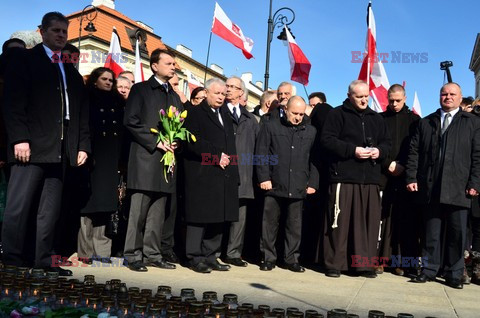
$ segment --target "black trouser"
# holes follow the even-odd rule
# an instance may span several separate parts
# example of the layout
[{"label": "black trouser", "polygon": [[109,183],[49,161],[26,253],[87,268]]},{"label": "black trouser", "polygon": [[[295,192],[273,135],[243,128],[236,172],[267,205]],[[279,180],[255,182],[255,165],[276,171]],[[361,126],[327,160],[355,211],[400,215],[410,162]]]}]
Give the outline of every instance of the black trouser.
[{"label": "black trouser", "polygon": [[163,227],[161,247],[161,254],[168,254],[173,253],[173,250],[175,241],[174,239],[176,223],[177,207],[177,199],[176,195],[171,195],[167,201],[165,210],[166,216],[165,214],[165,219]]},{"label": "black trouser", "polygon": [[209,223],[205,224],[191,223],[187,224],[186,239],[186,254],[187,258],[190,262],[190,265],[195,265],[201,262],[205,262],[211,264],[216,262],[216,253],[221,252],[221,245],[224,226],[223,222],[219,223]]},{"label": "black trouser", "polygon": [[152,262],[162,260],[161,251],[161,242],[167,198],[176,194],[170,194],[159,192],[136,191],[131,195],[131,203],[127,230],[124,251],[124,257],[128,262],[141,261]]},{"label": "black trouser", "polygon": [[[442,264],[442,254],[443,256],[444,274],[447,279],[461,279],[464,268],[464,249],[466,238],[466,232],[468,212],[467,208],[443,204],[430,204],[424,212],[425,226],[425,240],[423,246],[423,259],[424,257],[423,272],[429,277],[434,278]],[[443,231],[445,231],[445,245],[442,244]]]},{"label": "black trouser", "polygon": [[302,220],[303,199],[295,199],[281,198],[270,196],[265,196],[262,226],[262,237],[260,247],[264,261],[275,263],[277,259],[277,254],[275,246],[279,227],[279,221],[282,208],[286,208],[285,237],[285,246],[284,255],[285,263],[290,264],[299,262],[301,238]]},{"label": "black trouser", "polygon": [[480,252],[480,217],[476,217],[472,215],[470,219],[471,221],[472,241],[472,250],[475,251]]},{"label": "black trouser", "polygon": [[[32,209],[36,212],[35,267],[41,267],[52,266],[52,253],[56,222],[60,214],[63,177],[63,167],[61,163],[52,163],[50,164],[30,164],[24,165],[16,164],[12,166],[7,195],[7,201],[2,229],[3,247],[4,252],[3,259],[5,264],[20,266],[25,265],[26,257],[24,251],[26,241],[27,225]],[[39,193],[40,194],[40,202],[33,202]],[[38,203],[38,209],[35,208]]]},{"label": "black trouser", "polygon": [[[377,243],[380,223],[381,207],[379,191],[378,185],[346,184],[341,183],[340,186],[337,201],[337,184],[331,184],[329,192],[330,196],[328,213],[326,213],[325,234],[324,240],[325,262],[325,268],[344,271],[349,269],[352,264],[352,257],[367,257],[371,262],[377,253]],[[340,210],[336,222],[337,227],[333,228],[334,220],[334,207],[338,201]],[[373,269],[366,267],[359,267],[351,268],[359,271],[367,271]]]}]

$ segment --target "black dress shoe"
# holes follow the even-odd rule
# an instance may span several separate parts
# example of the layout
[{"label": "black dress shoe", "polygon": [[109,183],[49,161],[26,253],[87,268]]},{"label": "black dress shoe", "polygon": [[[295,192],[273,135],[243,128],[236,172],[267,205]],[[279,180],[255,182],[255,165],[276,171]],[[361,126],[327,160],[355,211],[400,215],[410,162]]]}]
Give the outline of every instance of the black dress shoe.
[{"label": "black dress shoe", "polygon": [[217,261],[213,262],[215,263],[207,263],[208,266],[211,267],[212,270],[221,271],[228,271],[231,267],[230,265],[222,264]]},{"label": "black dress shoe", "polygon": [[93,262],[91,258],[85,257],[79,257],[78,260],[79,261],[85,264],[91,265]]},{"label": "black dress shoe", "polygon": [[130,270],[140,272],[147,272],[148,270],[144,263],[140,261],[136,261],[132,262],[128,262],[128,265],[127,265]]},{"label": "black dress shoe", "polygon": [[374,270],[372,271],[366,271],[360,272],[360,276],[367,278],[376,278],[377,276],[377,275]]},{"label": "black dress shoe", "polygon": [[170,252],[172,253],[162,254],[162,258],[166,261],[170,263],[174,263],[179,264],[180,262],[179,258],[178,257],[174,252]]},{"label": "black dress shoe", "polygon": [[412,282],[421,283],[425,283],[429,281],[433,281],[434,279],[430,277],[423,273],[420,273],[422,274],[416,276],[416,277],[412,279]]},{"label": "black dress shoe", "polygon": [[158,261],[152,261],[147,263],[147,266],[150,266],[165,269],[175,269],[176,267],[177,266],[173,264],[168,262],[165,260],[162,259]]},{"label": "black dress shoe", "polygon": [[67,270],[60,267],[45,267],[43,268],[45,272],[58,272],[58,275],[61,276],[72,276],[73,274],[71,270]]},{"label": "black dress shoe", "polygon": [[225,258],[224,262],[228,264],[230,264],[239,267],[245,267],[249,264],[248,263],[244,261],[240,258]]},{"label": "black dress shoe", "polygon": [[265,261],[260,264],[260,270],[265,271],[271,271],[274,267],[275,269],[275,264],[271,262],[267,261]]},{"label": "black dress shoe", "polygon": [[452,288],[459,289],[463,289],[463,284],[461,280],[462,279],[446,279],[445,284],[446,282],[446,285]]},{"label": "black dress shoe", "polygon": [[210,266],[203,262],[198,262],[200,263],[195,264],[190,267],[193,271],[200,273],[209,273],[213,270],[212,269]]},{"label": "black dress shoe", "polygon": [[287,264],[287,268],[291,271],[301,273],[305,272],[305,268],[303,267],[298,263],[293,263],[291,264]]},{"label": "black dress shoe", "polygon": [[341,272],[338,270],[332,269],[328,269],[325,274],[327,277],[338,278],[341,276]]}]

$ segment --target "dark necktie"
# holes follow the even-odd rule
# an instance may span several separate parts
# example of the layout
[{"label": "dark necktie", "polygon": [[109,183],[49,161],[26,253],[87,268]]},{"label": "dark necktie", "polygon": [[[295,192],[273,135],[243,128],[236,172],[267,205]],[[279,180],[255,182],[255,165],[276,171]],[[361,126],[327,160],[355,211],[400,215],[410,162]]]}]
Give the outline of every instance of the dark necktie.
[{"label": "dark necktie", "polygon": [[443,124],[441,132],[442,134],[443,135],[447,129],[451,122],[451,115],[450,113],[446,113],[445,115]]},{"label": "dark necktie", "polygon": [[223,123],[220,116],[219,109],[217,108],[215,108],[215,113],[217,117],[217,118],[223,127]]},{"label": "dark necktie", "polygon": [[238,124],[239,123],[239,119],[236,108],[234,105],[232,113],[234,121]]},{"label": "dark necktie", "polygon": [[168,84],[167,83],[163,83],[162,85],[164,88],[166,93],[167,92],[168,94]]}]

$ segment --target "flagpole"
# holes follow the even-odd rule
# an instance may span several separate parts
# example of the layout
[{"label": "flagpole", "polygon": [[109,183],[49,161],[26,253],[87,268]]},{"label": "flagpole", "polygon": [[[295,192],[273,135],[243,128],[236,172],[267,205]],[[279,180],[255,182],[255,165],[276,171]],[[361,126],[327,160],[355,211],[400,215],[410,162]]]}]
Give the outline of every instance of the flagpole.
[{"label": "flagpole", "polygon": [[205,86],[206,79],[208,67],[209,56],[211,43],[212,34],[212,30],[210,33],[209,40],[209,42],[208,47],[206,60],[205,67],[204,80],[203,85]]},{"label": "flagpole", "polygon": [[305,93],[308,99],[308,95],[309,96],[305,85],[303,85],[303,87],[305,91]]}]

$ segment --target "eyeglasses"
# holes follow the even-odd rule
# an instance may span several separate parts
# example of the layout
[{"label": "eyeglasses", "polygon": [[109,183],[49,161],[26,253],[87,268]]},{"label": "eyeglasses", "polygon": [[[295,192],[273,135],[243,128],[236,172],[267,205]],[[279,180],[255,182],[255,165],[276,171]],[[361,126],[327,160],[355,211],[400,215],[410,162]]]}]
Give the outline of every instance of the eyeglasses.
[{"label": "eyeglasses", "polygon": [[226,85],[227,90],[228,88],[232,88],[233,89],[234,88],[238,90],[242,90],[242,88],[232,85]]}]

